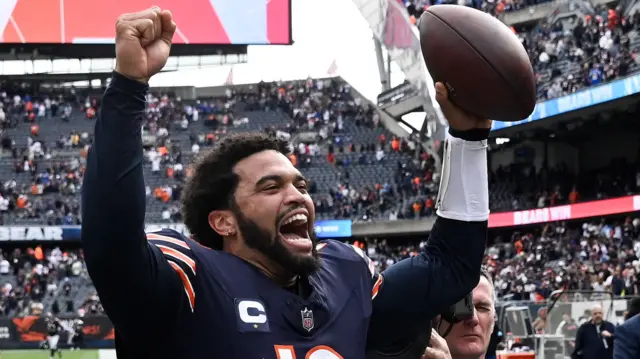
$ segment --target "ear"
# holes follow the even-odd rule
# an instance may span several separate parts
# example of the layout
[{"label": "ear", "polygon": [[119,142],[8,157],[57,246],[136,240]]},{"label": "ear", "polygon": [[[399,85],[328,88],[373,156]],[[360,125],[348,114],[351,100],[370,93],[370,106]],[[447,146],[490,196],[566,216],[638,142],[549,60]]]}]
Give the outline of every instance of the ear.
[{"label": "ear", "polygon": [[223,237],[227,237],[236,234],[236,228],[237,223],[235,218],[232,213],[228,210],[217,210],[209,213],[208,220],[210,227],[220,235]]}]

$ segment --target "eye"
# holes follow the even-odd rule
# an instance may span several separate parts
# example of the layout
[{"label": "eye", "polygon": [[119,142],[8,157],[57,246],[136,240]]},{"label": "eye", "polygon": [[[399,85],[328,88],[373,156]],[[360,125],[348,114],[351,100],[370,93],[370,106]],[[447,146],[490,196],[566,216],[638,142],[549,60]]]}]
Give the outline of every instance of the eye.
[{"label": "eye", "polygon": [[297,187],[302,193],[302,191],[306,192],[307,190],[307,184],[305,183],[301,183],[297,185]]},{"label": "eye", "polygon": [[265,185],[262,189],[262,191],[267,192],[271,192],[275,191],[279,189],[279,186],[276,184],[267,184],[269,185]]}]

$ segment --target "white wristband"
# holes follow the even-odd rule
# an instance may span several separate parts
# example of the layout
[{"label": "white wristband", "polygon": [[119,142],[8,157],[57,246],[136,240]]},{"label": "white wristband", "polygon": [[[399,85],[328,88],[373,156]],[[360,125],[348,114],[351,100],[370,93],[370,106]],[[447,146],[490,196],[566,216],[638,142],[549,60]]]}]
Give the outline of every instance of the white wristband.
[{"label": "white wristband", "polygon": [[444,143],[443,163],[439,193],[436,201],[437,215],[449,219],[464,221],[486,221],[489,217],[488,165],[487,160],[487,141],[467,141],[453,137],[448,137]]}]

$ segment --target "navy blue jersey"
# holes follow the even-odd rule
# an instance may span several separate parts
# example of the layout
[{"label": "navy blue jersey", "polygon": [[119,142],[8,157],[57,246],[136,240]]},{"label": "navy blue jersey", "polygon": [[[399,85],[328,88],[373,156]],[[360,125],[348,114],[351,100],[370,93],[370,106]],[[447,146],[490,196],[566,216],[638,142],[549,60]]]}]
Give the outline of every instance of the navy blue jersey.
[{"label": "navy blue jersey", "polygon": [[423,252],[395,264],[380,274],[376,273],[371,262],[360,249],[339,242],[329,241],[318,243],[323,267],[315,274],[302,279],[312,288],[309,298],[303,298],[273,283],[256,268],[239,258],[225,252],[210,250],[172,231],[166,230],[150,234],[144,232],[146,204],[141,133],[148,86],[115,74],[104,95],[96,124],[93,144],[89,152],[82,190],[82,242],[87,267],[106,313],[114,325],[118,358],[189,358],[294,359],[339,358],[364,359],[366,349],[398,348],[405,341],[413,341],[430,319],[469,293],[477,284],[486,241],[487,221],[467,222],[437,217]]},{"label": "navy blue jersey", "polygon": [[58,335],[61,330],[62,330],[62,326],[57,318],[46,318],[47,335],[51,336]]},{"label": "navy blue jersey", "polygon": [[[372,265],[368,266],[361,249],[336,241],[322,241],[316,246],[322,262],[322,268],[308,278],[312,290],[310,296],[304,299],[277,284],[252,265],[233,255],[203,247],[170,229],[147,234],[148,241],[159,248],[181,279],[183,284],[185,305],[177,325],[180,329],[168,347],[187,358],[216,358],[233,353],[233,357],[244,358],[321,358],[363,358],[368,324],[372,309],[371,304],[372,290],[377,277]],[[204,342],[212,344],[205,350],[200,346]]]}]

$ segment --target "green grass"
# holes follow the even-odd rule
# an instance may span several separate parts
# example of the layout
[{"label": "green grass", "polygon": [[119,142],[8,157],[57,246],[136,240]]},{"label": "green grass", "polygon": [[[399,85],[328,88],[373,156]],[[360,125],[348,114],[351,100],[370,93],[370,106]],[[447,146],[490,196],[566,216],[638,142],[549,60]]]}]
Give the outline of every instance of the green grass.
[{"label": "green grass", "polygon": [[[9,350],[7,351],[0,351],[0,359],[49,359],[49,350]],[[99,359],[100,357],[98,350],[84,350],[76,351],[62,350],[62,359]],[[58,359],[59,358],[56,354],[55,358]]]}]

